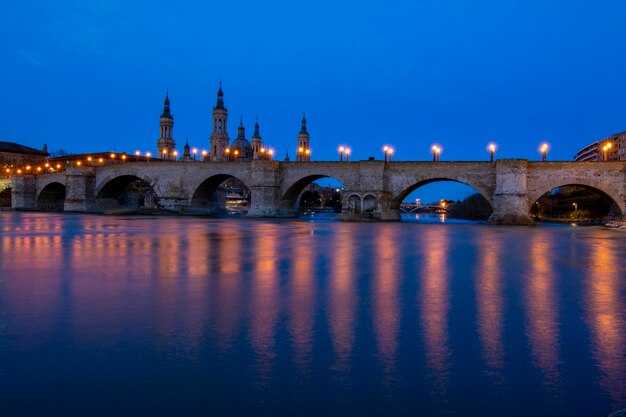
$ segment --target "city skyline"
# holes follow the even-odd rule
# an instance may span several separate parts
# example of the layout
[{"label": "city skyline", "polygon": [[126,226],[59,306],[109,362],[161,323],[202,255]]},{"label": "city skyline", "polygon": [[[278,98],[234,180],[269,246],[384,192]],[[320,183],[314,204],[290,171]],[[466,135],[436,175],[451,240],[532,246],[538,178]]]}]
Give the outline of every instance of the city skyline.
[{"label": "city skyline", "polygon": [[[221,79],[231,119],[242,117],[249,133],[258,117],[264,142],[273,145],[281,161],[287,151],[293,159],[302,112],[306,112],[311,136],[312,160],[335,160],[340,143],[353,147],[352,159],[382,158],[382,145],[389,144],[396,148],[395,160],[428,160],[433,142],[443,146],[442,160],[487,160],[489,141],[499,145],[496,157],[540,159],[537,148],[542,141],[551,143],[550,160],[570,160],[584,145],[625,129],[626,103],[613,99],[626,93],[626,82],[622,74],[626,41],[611,29],[626,17],[626,5],[615,0],[597,5],[575,2],[536,5],[519,2],[505,5],[489,4],[471,7],[456,1],[415,3],[403,2],[387,7],[378,2],[304,5],[273,2],[261,6],[251,2],[200,4],[172,7],[167,3],[69,3],[62,6],[10,1],[7,8],[8,23],[1,29],[8,40],[1,48],[11,64],[2,68],[6,98],[0,105],[4,119],[3,139],[39,148],[45,142],[52,152],[61,148],[71,152],[155,150],[163,96],[168,88],[176,121],[175,140],[181,149],[187,136],[192,147],[208,147],[215,92]],[[234,138],[236,126],[231,123],[229,135]]]}]

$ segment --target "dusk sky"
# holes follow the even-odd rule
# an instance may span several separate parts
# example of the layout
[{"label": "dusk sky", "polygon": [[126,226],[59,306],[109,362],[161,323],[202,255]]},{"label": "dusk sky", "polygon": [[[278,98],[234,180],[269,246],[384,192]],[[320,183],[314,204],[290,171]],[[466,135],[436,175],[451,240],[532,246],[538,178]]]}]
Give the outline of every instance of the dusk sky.
[{"label": "dusk sky", "polygon": [[165,90],[169,90],[175,123],[174,137],[181,151],[187,136],[191,146],[208,149],[212,111],[220,78],[229,112],[229,133],[232,140],[242,115],[249,139],[257,116],[264,142],[274,147],[281,161],[287,151],[293,160],[302,113],[306,111],[313,160],[335,160],[339,143],[351,145],[354,159],[382,158],[381,146],[391,143],[396,149],[395,160],[429,160],[432,143],[443,145],[442,160],[488,160],[487,144],[492,140],[499,145],[496,157],[538,159],[537,146],[544,140],[551,144],[549,160],[569,160],[586,144],[626,129],[626,1],[490,1],[472,2],[457,0],[401,1],[222,1],[54,1],[4,0],[0,50],[3,59],[0,139],[39,148],[46,142],[50,151],[61,149],[74,153],[101,151],[155,151]]}]

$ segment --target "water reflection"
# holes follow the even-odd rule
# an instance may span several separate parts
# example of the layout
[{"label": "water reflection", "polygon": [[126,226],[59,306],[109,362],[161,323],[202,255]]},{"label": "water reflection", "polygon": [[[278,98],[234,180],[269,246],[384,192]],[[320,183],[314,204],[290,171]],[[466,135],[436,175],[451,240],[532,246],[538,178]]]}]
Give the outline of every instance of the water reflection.
[{"label": "water reflection", "polygon": [[[354,224],[323,221],[316,222],[173,218],[138,218],[0,213],[0,366],[4,383],[0,403],[10,402],[11,415],[43,415],[60,398],[94,404],[105,394],[116,409],[127,408],[140,395],[148,413],[163,411],[161,406],[202,405],[208,414],[225,415],[240,406],[259,415],[334,415],[388,415],[424,409],[423,415],[459,414],[500,415],[481,411],[493,404],[492,410],[511,410],[509,416],[554,415],[556,410],[580,410],[580,415],[607,414],[610,401],[617,408],[626,402],[626,282],[626,238],[595,229],[542,228],[514,229],[472,225],[430,224]],[[21,412],[40,403],[44,412]]]},{"label": "water reflection", "polygon": [[313,319],[315,311],[315,285],[314,281],[315,263],[318,258],[314,241],[316,237],[308,229],[313,226],[303,226],[302,233],[298,234],[292,246],[293,250],[291,256],[293,264],[293,272],[289,278],[290,291],[289,310],[289,330],[292,335],[295,352],[295,362],[302,371],[306,370],[311,360],[311,352],[313,345]]},{"label": "water reflection", "polygon": [[586,303],[588,312],[586,316],[592,335],[592,348],[593,356],[601,371],[600,383],[613,402],[614,407],[623,406],[626,400],[626,338],[623,334],[626,330],[626,322],[624,315],[626,308],[619,293],[623,291],[624,273],[619,270],[619,257],[611,240],[604,240],[594,239],[593,243],[590,248],[588,264],[589,268],[586,284],[587,299]]},{"label": "water reflection", "polygon": [[[278,240],[280,232],[277,225],[270,223],[260,223],[255,225],[255,271],[251,278],[251,299],[249,316],[251,324],[249,338],[257,354],[257,364],[258,376],[265,382],[269,382],[272,368],[276,354],[275,343],[275,328],[278,317],[280,303],[278,283]],[[241,308],[241,305],[236,305],[236,308]]]},{"label": "water reflection", "polygon": [[348,230],[342,229],[334,241],[333,272],[330,285],[330,296],[329,323],[335,355],[334,369],[345,372],[349,371],[349,363],[354,342],[354,331],[356,300],[354,284],[354,279],[356,275],[356,253],[359,243]]},{"label": "water reflection", "polygon": [[477,236],[476,242],[479,249],[479,256],[475,278],[478,331],[488,372],[497,372],[502,368],[504,355],[503,336],[504,296],[502,286],[502,243],[500,239],[492,237],[489,239],[482,233]]},{"label": "water reflection", "polygon": [[448,229],[432,228],[423,231],[422,239],[427,246],[427,250],[422,261],[422,270],[420,278],[420,320],[423,330],[425,345],[425,354],[427,366],[433,371],[435,384],[433,388],[441,394],[447,387],[450,366],[449,361],[451,352],[449,346],[448,326],[450,261],[448,257],[450,244],[449,240]]},{"label": "water reflection", "polygon": [[531,236],[529,243],[529,270],[524,282],[525,304],[525,312],[527,316],[527,332],[530,344],[533,365],[541,369],[544,375],[544,384],[551,389],[559,389],[561,381],[559,369],[559,340],[558,301],[556,287],[557,283],[550,254],[554,253],[553,236],[541,230]]},{"label": "water reflection", "polygon": [[374,242],[376,261],[372,295],[372,302],[374,325],[379,355],[386,373],[392,372],[395,364],[395,357],[398,345],[399,309],[398,297],[399,283],[402,277],[398,269],[398,252],[396,247],[397,243],[390,228],[380,228],[377,238]]}]

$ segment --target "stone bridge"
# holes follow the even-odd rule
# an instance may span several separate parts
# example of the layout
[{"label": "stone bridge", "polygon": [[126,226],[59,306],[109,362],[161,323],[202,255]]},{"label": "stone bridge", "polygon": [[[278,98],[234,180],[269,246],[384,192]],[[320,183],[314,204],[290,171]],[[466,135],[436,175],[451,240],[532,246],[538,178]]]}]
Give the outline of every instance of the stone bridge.
[{"label": "stone bridge", "polygon": [[407,195],[420,186],[437,181],[454,181],[466,184],[484,196],[494,209],[489,222],[509,224],[526,224],[530,222],[530,208],[542,195],[559,186],[576,185],[596,190],[610,199],[622,216],[626,211],[626,162],[531,162],[521,159],[505,159],[494,162],[395,162],[373,161],[341,162],[283,162],[260,160],[245,162],[182,162],[166,161],[132,162],[93,167],[72,167],[61,173],[15,176],[12,183],[12,207],[18,210],[59,210],[85,212],[108,212],[122,204],[122,191],[135,188],[144,193],[137,205],[183,213],[214,213],[220,204],[217,192],[219,184],[232,177],[241,181],[250,190],[250,207],[247,216],[266,217],[292,217],[298,215],[298,199],[304,188],[317,179],[331,177],[341,182],[346,188],[345,201],[352,211],[382,220],[396,220],[400,218],[400,204]]}]

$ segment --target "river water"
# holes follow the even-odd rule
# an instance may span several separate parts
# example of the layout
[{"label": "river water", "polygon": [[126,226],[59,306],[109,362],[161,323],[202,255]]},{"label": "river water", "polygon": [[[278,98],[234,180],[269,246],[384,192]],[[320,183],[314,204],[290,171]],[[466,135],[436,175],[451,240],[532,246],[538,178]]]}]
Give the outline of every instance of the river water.
[{"label": "river water", "polygon": [[626,405],[626,234],[610,230],[566,226],[499,227],[480,224],[346,223],[311,219],[278,221],[219,218],[105,216],[0,212],[0,416],[63,415],[364,416],[601,416]]}]

